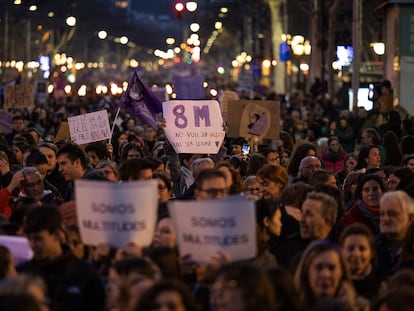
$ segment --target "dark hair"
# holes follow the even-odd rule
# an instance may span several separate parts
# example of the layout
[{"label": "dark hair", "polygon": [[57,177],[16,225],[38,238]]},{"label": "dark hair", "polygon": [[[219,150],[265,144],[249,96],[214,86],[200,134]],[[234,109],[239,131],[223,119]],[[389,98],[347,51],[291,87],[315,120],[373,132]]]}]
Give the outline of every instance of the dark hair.
[{"label": "dark hair", "polygon": [[410,154],[408,154],[403,157],[403,165],[406,166],[410,160],[414,159],[414,153]]},{"label": "dark hair", "polygon": [[15,294],[0,294],[0,310],[9,311],[41,311],[42,309],[40,305],[33,296],[27,293],[17,293]]},{"label": "dark hair", "polygon": [[36,233],[45,230],[50,233],[54,233],[62,229],[62,219],[61,215],[59,211],[56,207],[52,206],[37,206],[28,212],[24,221],[23,226],[23,231],[27,234]]},{"label": "dark hair", "polygon": [[335,176],[334,172],[327,170],[321,169],[323,170],[318,170],[313,172],[310,178],[309,183],[309,184],[314,185],[328,182],[329,178],[329,176]]},{"label": "dark hair", "polygon": [[163,280],[151,287],[139,301],[135,311],[145,311],[154,310],[155,302],[158,296],[164,292],[174,292],[178,293],[184,306],[184,309],[188,311],[196,311],[200,310],[200,306],[197,303],[190,289],[183,283],[178,281],[168,280]]},{"label": "dark hair", "polygon": [[153,280],[156,272],[149,261],[142,258],[129,258],[127,259],[122,259],[115,262],[111,267],[116,271],[118,275],[123,276],[128,275],[131,273],[135,272],[140,274]]},{"label": "dark hair", "polygon": [[375,255],[376,249],[376,244],[375,237],[372,232],[370,228],[368,228],[365,224],[359,223],[355,223],[347,226],[344,229],[341,233],[338,240],[338,241],[342,248],[343,246],[346,238],[352,235],[361,235],[366,237],[369,243],[369,245],[371,249],[372,254]]},{"label": "dark hair", "polygon": [[6,277],[7,275],[8,270],[10,266],[13,262],[13,258],[12,254],[8,248],[6,246],[0,245],[0,280]]},{"label": "dark hair", "polygon": [[283,141],[283,149],[286,149],[290,151],[290,152],[293,150],[294,146],[293,138],[292,137],[288,132],[284,131],[280,131],[279,135],[279,139]]},{"label": "dark hair", "polygon": [[86,153],[91,152],[95,152],[99,160],[104,160],[108,158],[108,152],[104,143],[100,142],[91,142],[93,143],[90,143],[85,147],[85,151]]},{"label": "dark hair", "polygon": [[358,156],[356,169],[359,170],[365,168],[367,168],[367,164],[366,159],[368,157],[371,150],[371,149],[375,149],[374,148],[379,150],[378,146],[376,145],[371,145],[367,146],[364,146],[360,148]]},{"label": "dark hair", "polygon": [[277,305],[272,284],[264,271],[250,263],[236,262],[224,265],[217,270],[216,279],[221,278],[234,284],[240,291],[246,307],[246,310],[265,311],[272,311],[277,310]]},{"label": "dark hair", "polygon": [[413,310],[414,306],[414,289],[411,287],[401,287],[401,288],[389,290],[379,297],[372,306],[371,309],[373,311],[379,311],[384,304],[388,307],[388,310],[409,311]]},{"label": "dark hair", "polygon": [[151,261],[155,263],[161,271],[163,279],[179,279],[181,275],[180,272],[180,264],[178,258],[178,253],[177,249],[168,247],[155,247],[148,249],[144,254],[149,257]]},{"label": "dark hair", "polygon": [[259,170],[268,163],[267,158],[266,160],[266,155],[271,152],[277,152],[270,149],[268,149],[268,153],[264,152],[261,154],[254,154],[249,158],[247,169],[246,176],[255,175],[256,175]]},{"label": "dark hair", "polygon": [[149,169],[153,170],[152,169],[153,166],[151,162],[145,159],[139,158],[135,158],[133,159],[129,159],[121,163],[121,164],[119,168],[119,172],[120,180],[125,181],[127,181],[131,179],[134,180],[138,180],[140,174],[142,170]]},{"label": "dark hair", "polygon": [[299,209],[300,209],[302,205],[306,198],[307,193],[313,190],[312,186],[306,183],[302,182],[298,182],[293,184],[288,184],[282,191],[280,197],[280,199],[283,204],[284,205],[288,205],[293,206]]},{"label": "dark hair", "polygon": [[372,180],[376,181],[379,185],[383,193],[386,191],[385,186],[381,177],[378,176],[373,174],[363,174],[359,177],[357,187],[355,191],[355,198],[362,199],[362,189],[365,183],[371,180]]},{"label": "dark hair", "polygon": [[137,143],[133,142],[129,142],[123,145],[120,157],[120,161],[123,162],[127,160],[128,160],[128,154],[130,150],[135,150],[139,152],[141,159],[143,156],[143,152],[142,147]]},{"label": "dark hair", "polygon": [[48,162],[46,156],[38,150],[34,150],[27,156],[26,161],[26,166],[31,166],[33,167],[37,165],[48,164]]},{"label": "dark hair", "polygon": [[414,135],[406,135],[404,136],[403,136],[400,142],[401,154],[402,152],[403,157],[410,154],[414,154]]},{"label": "dark hair", "polygon": [[256,220],[257,224],[261,229],[265,229],[264,221],[266,217],[270,220],[273,217],[277,210],[280,210],[280,204],[281,204],[279,200],[271,199],[260,199],[255,202],[256,212]]},{"label": "dark hair", "polygon": [[367,133],[372,140],[372,144],[376,145],[380,144],[380,136],[378,132],[375,128],[366,128],[362,130],[362,131]]},{"label": "dark hair", "polygon": [[282,166],[281,165],[277,165],[267,164],[258,171],[256,176],[263,179],[267,179],[272,181],[282,183],[283,187],[287,185],[288,183],[288,177],[286,169]]},{"label": "dark hair", "polygon": [[292,153],[288,167],[288,174],[292,176],[296,176],[298,173],[301,160],[307,156],[309,151],[312,150],[316,151],[317,150],[315,145],[311,143],[307,142],[305,142],[298,145],[297,145],[295,149],[292,152]]},{"label": "dark hair", "polygon": [[88,159],[87,155],[83,149],[78,145],[74,143],[70,142],[64,145],[58,150],[57,157],[58,157],[64,154],[69,158],[71,162],[73,162],[80,159],[80,163],[83,169],[86,169],[88,166]]},{"label": "dark hair", "polygon": [[198,173],[195,179],[195,188],[197,189],[201,189],[202,185],[206,180],[218,178],[224,178],[222,179],[226,180],[226,175],[221,171],[215,168],[211,168],[213,169],[208,169],[202,170]]},{"label": "dark hair", "polygon": [[339,220],[344,215],[345,211],[345,205],[343,195],[341,191],[336,187],[329,184],[319,183],[321,184],[316,184],[314,187],[314,191],[324,193],[330,196],[334,199],[337,204],[337,215],[336,220]]},{"label": "dark hair", "polygon": [[402,155],[400,147],[399,140],[397,136],[394,132],[390,131],[388,131],[383,135],[382,140],[382,145],[383,145],[386,152],[386,158],[385,165],[400,166],[402,161]]},{"label": "dark hair", "polygon": [[160,174],[154,173],[153,175],[153,179],[161,179],[165,184],[169,192],[170,191],[172,190],[172,186],[171,181],[168,177],[162,174]]},{"label": "dark hair", "polygon": [[229,194],[240,194],[244,189],[243,181],[241,176],[238,170],[235,169],[229,162],[223,161],[218,163],[216,167],[219,169],[220,167],[224,167],[228,168],[232,178],[232,183],[229,190]]},{"label": "dark hair", "polygon": [[399,257],[399,261],[400,265],[406,261],[410,260],[414,260],[414,246],[413,248],[414,242],[414,222],[411,222],[406,232],[401,249],[401,252]]}]

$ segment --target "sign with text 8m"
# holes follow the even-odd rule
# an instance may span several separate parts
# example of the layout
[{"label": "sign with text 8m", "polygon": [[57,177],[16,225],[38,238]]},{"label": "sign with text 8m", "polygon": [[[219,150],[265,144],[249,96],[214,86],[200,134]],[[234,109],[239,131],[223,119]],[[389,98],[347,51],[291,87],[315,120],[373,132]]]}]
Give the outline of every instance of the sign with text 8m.
[{"label": "sign with text 8m", "polygon": [[163,103],[163,114],[166,121],[165,133],[169,141],[177,153],[189,153],[212,154],[217,154],[225,136],[223,129],[223,121],[220,109],[219,102],[212,100],[176,100],[174,101],[168,101]]}]

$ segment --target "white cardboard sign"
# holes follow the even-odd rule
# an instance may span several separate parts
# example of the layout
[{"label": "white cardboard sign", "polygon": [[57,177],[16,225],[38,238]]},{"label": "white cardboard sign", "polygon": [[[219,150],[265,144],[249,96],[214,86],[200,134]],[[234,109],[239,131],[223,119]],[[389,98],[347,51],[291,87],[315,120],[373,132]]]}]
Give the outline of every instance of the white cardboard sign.
[{"label": "white cardboard sign", "polygon": [[176,230],[178,247],[181,255],[191,255],[191,258],[197,262],[207,262],[217,255],[218,250],[228,255],[230,260],[234,261],[254,258],[257,252],[255,203],[241,196],[233,196],[228,198],[223,199],[200,201],[174,201],[169,203],[169,210]]},{"label": "white cardboard sign", "polygon": [[80,115],[68,117],[68,123],[70,131],[71,138],[75,143],[80,144],[87,144],[87,143],[109,139],[111,137],[111,133],[108,115],[106,110],[98,111]]},{"label": "white cardboard sign", "polygon": [[158,184],[155,180],[147,181],[137,181],[125,183],[116,183],[101,181],[75,180],[75,195],[78,221],[81,237],[83,242],[88,245],[97,245],[101,243],[107,243],[116,248],[123,248],[129,242],[134,242],[140,246],[148,246],[152,241],[156,223],[158,204]]},{"label": "white cardboard sign", "polygon": [[223,121],[219,104],[216,100],[176,100],[174,101],[168,101],[163,103],[163,115],[166,121],[165,134],[177,153],[217,154],[224,138],[225,134],[223,130]]}]

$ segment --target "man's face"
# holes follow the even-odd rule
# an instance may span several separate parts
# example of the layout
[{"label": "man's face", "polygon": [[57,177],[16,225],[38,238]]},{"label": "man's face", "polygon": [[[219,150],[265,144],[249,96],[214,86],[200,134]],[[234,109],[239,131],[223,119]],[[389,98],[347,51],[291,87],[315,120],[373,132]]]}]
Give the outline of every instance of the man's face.
[{"label": "man's face", "polygon": [[232,150],[231,153],[232,155],[241,154],[242,152],[242,147],[243,146],[234,144],[231,146]]},{"label": "man's face", "polygon": [[57,162],[59,165],[59,171],[67,181],[73,180],[79,178],[83,175],[83,169],[80,163],[80,162],[79,158],[72,162],[68,157],[67,154],[62,154],[57,158]]},{"label": "man's face", "polygon": [[147,169],[145,169],[141,170],[140,174],[139,175],[139,180],[151,180],[153,176],[153,173],[151,169],[149,168]]},{"label": "man's face", "polygon": [[325,233],[327,226],[326,221],[322,214],[323,210],[322,202],[318,200],[306,199],[302,206],[302,218],[300,224],[300,232],[302,239],[307,240],[323,239],[326,238]]},{"label": "man's face", "polygon": [[100,162],[100,160],[95,151],[88,151],[87,154],[88,155],[91,166],[94,167]]},{"label": "man's face", "polygon": [[15,131],[19,133],[23,131],[25,127],[24,120],[14,120],[12,126]]},{"label": "man's face", "polygon": [[40,146],[39,151],[46,156],[48,163],[49,167],[49,171],[50,171],[54,170],[56,166],[57,160],[55,152],[51,149],[46,147],[41,147]]},{"label": "man's face", "polygon": [[313,157],[305,160],[304,160],[303,164],[300,169],[300,172],[308,181],[313,173],[314,172],[318,170],[321,170],[321,163],[319,159],[315,157]]},{"label": "man's face", "polygon": [[372,144],[372,140],[368,133],[364,131],[363,131],[361,135],[361,143],[366,146],[370,145]]},{"label": "man's face", "polygon": [[22,184],[22,190],[25,195],[29,198],[35,199],[35,200],[39,201],[43,196],[44,189],[43,180],[42,180],[40,175],[38,174],[29,174],[25,175],[25,180]]},{"label": "man's face", "polygon": [[30,246],[34,254],[34,258],[39,259],[53,259],[60,255],[61,249],[60,239],[58,233],[53,233],[53,234],[46,230],[42,230],[34,233],[26,234],[29,241]]},{"label": "man's face", "polygon": [[409,218],[407,214],[402,207],[398,199],[389,197],[382,201],[380,205],[380,232],[384,234],[390,234],[398,237],[403,238],[408,227],[409,223]]},{"label": "man's face", "polygon": [[195,189],[195,196],[196,200],[218,199],[227,196],[228,190],[225,178],[217,177],[213,178],[212,178],[204,180],[200,188],[201,189]]}]

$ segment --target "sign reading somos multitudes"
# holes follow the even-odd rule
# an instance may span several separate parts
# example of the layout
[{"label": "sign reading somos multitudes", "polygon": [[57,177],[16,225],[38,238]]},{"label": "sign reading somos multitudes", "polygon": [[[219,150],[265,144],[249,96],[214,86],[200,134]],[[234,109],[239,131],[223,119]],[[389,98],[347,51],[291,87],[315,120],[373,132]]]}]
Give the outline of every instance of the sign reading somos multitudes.
[{"label": "sign reading somos multitudes", "polygon": [[188,255],[197,262],[208,262],[220,252],[227,254],[230,260],[234,261],[254,258],[256,255],[256,226],[255,203],[241,196],[235,196],[223,199],[200,201],[173,201],[169,203],[169,210],[175,227],[179,251],[181,256]]},{"label": "sign reading somos multitudes", "polygon": [[101,181],[75,180],[75,193],[78,222],[83,243],[96,246],[101,243],[107,243],[116,248],[123,248],[129,242],[134,242],[142,247],[150,245],[152,241],[156,223],[158,203],[158,184],[155,180],[147,181],[137,181],[125,183],[116,183]]},{"label": "sign reading somos multitudes", "polygon": [[220,109],[219,102],[212,100],[177,100],[173,101],[168,101],[163,103],[163,115],[166,121],[165,133],[172,146],[177,153],[217,154],[224,138],[225,134],[223,130],[223,121]]},{"label": "sign reading somos multitudes", "polygon": [[111,138],[111,133],[108,115],[106,110],[100,110],[102,111],[93,112],[76,116],[68,117],[68,123],[71,137],[72,141],[78,144],[86,144],[92,142],[104,140]]}]

